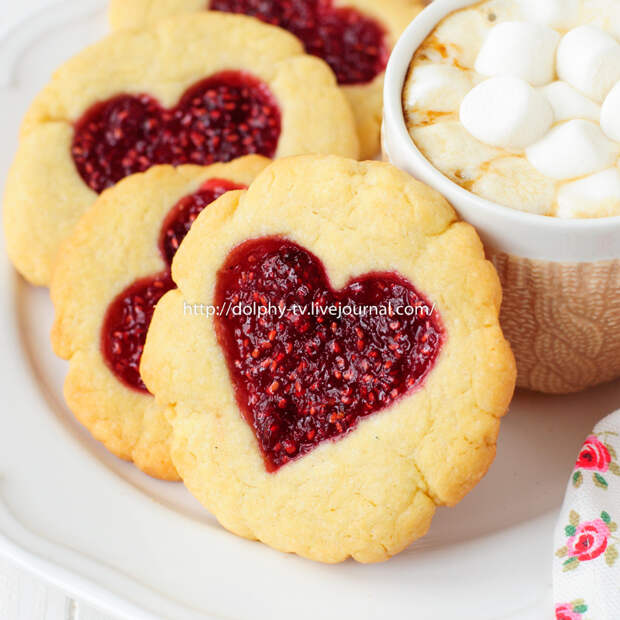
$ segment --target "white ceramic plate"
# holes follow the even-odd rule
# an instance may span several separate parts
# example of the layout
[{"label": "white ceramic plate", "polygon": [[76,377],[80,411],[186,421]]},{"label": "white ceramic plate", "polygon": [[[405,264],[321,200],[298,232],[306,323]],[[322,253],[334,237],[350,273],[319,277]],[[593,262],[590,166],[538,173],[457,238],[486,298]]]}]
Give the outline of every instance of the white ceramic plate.
[{"label": "white ceramic plate", "polygon": [[[336,566],[325,566],[275,552],[262,545],[239,539],[225,532],[180,485],[157,482],[111,456],[76,423],[61,399],[65,364],[54,358],[48,340],[53,310],[46,291],[26,286],[2,257],[0,271],[0,390],[4,420],[0,441],[0,551],[20,564],[82,599],[109,612],[134,619],[163,617],[177,620],[197,618],[271,619],[415,618],[419,620],[518,620],[550,618],[550,597],[553,525],[579,445],[596,420],[620,405],[620,382],[571,397],[549,397],[519,393],[502,428],[498,459],[486,479],[455,509],[440,509],[428,536],[386,564],[365,566],[349,562]],[[104,0],[68,0],[30,20],[0,43],[0,171],[3,178],[15,148],[19,121],[29,102],[57,64],[105,32]]]}]

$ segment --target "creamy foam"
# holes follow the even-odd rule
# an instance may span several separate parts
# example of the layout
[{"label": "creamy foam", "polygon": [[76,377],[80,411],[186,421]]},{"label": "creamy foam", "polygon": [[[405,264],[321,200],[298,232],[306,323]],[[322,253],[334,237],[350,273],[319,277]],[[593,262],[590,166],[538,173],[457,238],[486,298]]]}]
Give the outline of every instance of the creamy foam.
[{"label": "creamy foam", "polygon": [[537,214],[574,218],[620,216],[620,1],[616,0],[487,0],[447,16],[420,47],[413,58],[403,94],[403,105],[410,135],[423,154],[446,176],[477,195],[513,208]]}]

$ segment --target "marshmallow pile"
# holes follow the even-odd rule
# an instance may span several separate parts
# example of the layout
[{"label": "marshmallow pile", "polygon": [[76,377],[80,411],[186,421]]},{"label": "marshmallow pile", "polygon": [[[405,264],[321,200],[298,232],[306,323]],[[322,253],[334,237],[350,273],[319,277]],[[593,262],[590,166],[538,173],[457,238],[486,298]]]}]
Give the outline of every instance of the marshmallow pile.
[{"label": "marshmallow pile", "polygon": [[[620,200],[620,171],[615,167],[620,155],[620,43],[609,33],[594,25],[582,25],[569,30],[562,36],[555,28],[564,30],[578,21],[580,0],[520,0],[522,21],[508,21],[497,24],[489,31],[475,62],[475,71],[486,79],[464,93],[460,107],[460,121],[468,132],[483,143],[512,151],[522,152],[533,167],[547,177],[556,181],[574,181],[564,185],[560,193],[558,216],[575,216],[579,200]],[[461,91],[467,87],[462,80],[452,88]]]}]

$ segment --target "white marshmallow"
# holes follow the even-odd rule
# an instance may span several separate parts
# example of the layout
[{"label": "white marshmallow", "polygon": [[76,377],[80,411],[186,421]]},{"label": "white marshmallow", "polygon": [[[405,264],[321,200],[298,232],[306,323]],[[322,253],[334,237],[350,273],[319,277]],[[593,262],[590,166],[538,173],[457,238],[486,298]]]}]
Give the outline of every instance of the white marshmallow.
[{"label": "white marshmallow", "polygon": [[555,56],[560,37],[559,33],[545,25],[522,21],[512,21],[498,24],[491,29],[486,38],[475,63],[475,70],[479,73],[486,76],[511,75],[521,78],[535,86],[540,86],[551,82],[555,75]]},{"label": "white marshmallow", "polygon": [[472,81],[469,74],[455,66],[434,63],[421,65],[415,68],[410,79],[405,94],[405,105],[412,107],[416,106],[440,112],[452,112],[458,110],[463,99],[472,87]]},{"label": "white marshmallow", "polygon": [[553,113],[550,105],[545,97],[523,80],[515,77],[503,76],[488,79],[471,90],[464,99],[460,108],[460,121],[470,134],[486,144],[509,149],[523,149],[541,138],[549,129],[553,122]]},{"label": "white marshmallow", "polygon": [[612,165],[620,153],[620,146],[607,139],[598,125],[590,121],[577,119],[569,121],[552,129],[543,139],[526,149],[526,155],[531,164],[540,172],[550,178],[561,180],[571,179],[590,174],[604,169]]},{"label": "white marshmallow", "polygon": [[552,215],[556,198],[556,182],[542,175],[522,156],[505,156],[486,163],[480,170],[470,187],[471,191],[498,204],[531,213],[542,215]]},{"label": "white marshmallow", "polygon": [[[447,19],[441,21],[434,32],[434,40],[438,45],[425,46],[425,51],[431,60],[436,60],[440,62],[445,59],[446,53],[449,60],[462,67],[473,69],[477,55],[488,32],[493,26],[485,12],[476,7],[455,12]],[[382,0],[375,0],[375,4],[380,5]]]},{"label": "white marshmallow", "polygon": [[607,96],[602,106],[600,119],[601,127],[606,135],[613,140],[620,142],[620,81],[612,89]]},{"label": "white marshmallow", "polygon": [[600,118],[601,108],[598,104],[584,96],[567,83],[560,81],[556,81],[540,89],[549,101],[553,110],[556,122],[578,118],[592,120],[598,122]]},{"label": "white marshmallow", "polygon": [[616,0],[582,0],[582,5],[580,13],[580,23],[597,25],[609,33],[616,38],[620,40],[620,3]]},{"label": "white marshmallow", "polygon": [[437,168],[448,177],[462,181],[475,180],[481,173],[481,169],[489,162],[503,155],[503,151],[480,142],[471,135],[458,120],[444,120],[433,124],[414,127],[410,130],[412,138],[420,150],[433,164]]},{"label": "white marshmallow", "polygon": [[620,79],[620,44],[609,34],[596,26],[584,25],[569,31],[561,40],[557,50],[557,71],[560,79],[566,81],[591,99],[602,102],[611,89]]},{"label": "white marshmallow", "polygon": [[547,25],[553,28],[557,28],[565,30],[570,28],[577,24],[579,20],[579,16],[580,0],[520,0],[522,17],[526,20]]},{"label": "white marshmallow", "polygon": [[601,217],[620,214],[620,171],[616,168],[611,168],[563,186],[558,193],[558,207],[556,215],[563,218],[578,217]]}]

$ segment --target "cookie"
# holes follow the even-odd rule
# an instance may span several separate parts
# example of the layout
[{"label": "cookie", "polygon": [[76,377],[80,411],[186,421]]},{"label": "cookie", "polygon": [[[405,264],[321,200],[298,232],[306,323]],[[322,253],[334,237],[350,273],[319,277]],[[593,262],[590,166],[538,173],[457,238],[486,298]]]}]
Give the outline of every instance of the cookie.
[{"label": "cookie", "polygon": [[389,54],[403,30],[428,2],[424,0],[299,0],[290,1],[274,0],[172,0],[112,0],[110,6],[110,21],[113,28],[138,28],[174,14],[210,10],[247,14],[290,31],[302,41],[307,52],[323,58],[333,69],[341,86],[351,102],[356,118],[361,145],[361,155],[363,159],[375,157],[380,151],[379,137],[382,112],[382,95],[384,72]]},{"label": "cookie", "polygon": [[168,480],[179,480],[169,453],[171,431],[162,409],[144,386],[138,368],[143,345],[154,306],[164,293],[174,287],[169,271],[173,256],[198,213],[225,192],[245,188],[269,162],[267,158],[251,155],[229,163],[206,166],[155,166],[147,172],[129,177],[104,193],[82,218],[60,252],[50,288],[56,312],[52,333],[54,352],[70,362],[64,390],[67,403],[80,422],[112,452],[121,458],[132,461],[141,469],[152,476]]},{"label": "cookie", "polygon": [[209,164],[251,154],[277,157],[303,153],[324,152],[357,157],[358,143],[352,111],[325,62],[305,54],[299,41],[289,33],[244,16],[208,12],[172,18],[148,31],[121,31],[92,46],[61,67],[30,108],[22,125],[19,149],[7,181],[4,214],[8,253],[19,271],[34,284],[48,284],[59,244],[68,236],[81,215],[102,191],[132,173],[142,172],[154,164]]},{"label": "cookie", "polygon": [[455,505],[482,477],[493,460],[500,421],[514,392],[515,362],[498,322],[501,293],[498,278],[473,227],[458,220],[451,206],[437,193],[387,163],[354,161],[332,156],[305,156],[276,161],[260,174],[247,191],[226,194],[200,215],[174,260],[172,274],[178,289],[166,294],[156,308],[141,362],[141,374],[173,425],[172,460],[188,488],[230,532],[323,562],[339,562],[350,556],[364,563],[388,559],[427,531],[437,505]]}]

